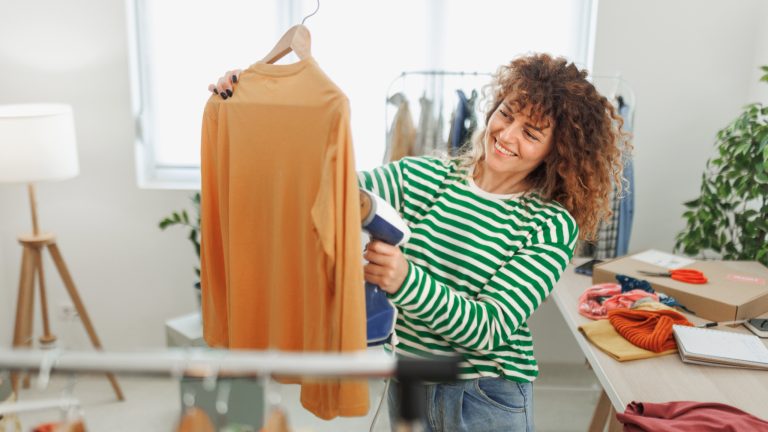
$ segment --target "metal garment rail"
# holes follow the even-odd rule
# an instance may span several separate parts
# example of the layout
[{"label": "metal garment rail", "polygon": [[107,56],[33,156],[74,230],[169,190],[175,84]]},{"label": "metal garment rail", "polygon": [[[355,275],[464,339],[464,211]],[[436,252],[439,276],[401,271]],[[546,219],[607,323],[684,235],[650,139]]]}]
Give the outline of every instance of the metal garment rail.
[{"label": "metal garment rail", "polygon": [[392,377],[396,373],[397,359],[385,353],[364,352],[345,354],[319,353],[294,353],[271,351],[242,351],[199,349],[128,352],[86,352],[55,350],[36,350],[0,349],[0,369],[21,370],[41,370],[44,374],[52,371],[85,372],[114,372],[126,374],[159,375],[225,376],[290,375],[333,378],[356,377]]},{"label": "metal garment rail", "polygon": [[63,398],[59,399],[50,399],[22,402],[14,402],[0,403],[0,416],[11,414],[16,414],[35,411],[42,411],[52,409],[58,409],[62,410],[80,406],[80,400],[73,398]]},{"label": "metal garment rail", "polygon": [[460,357],[436,359],[398,359],[383,352],[364,352],[345,354],[317,353],[292,353],[273,351],[244,351],[192,349],[117,353],[98,351],[83,352],[55,350],[38,350],[0,349],[0,370],[7,369],[17,371],[39,370],[38,381],[43,387],[47,385],[51,372],[113,372],[127,374],[212,377],[255,376],[265,378],[272,374],[316,378],[346,378],[395,377],[399,383],[400,415],[404,425],[403,430],[409,430],[408,425],[418,421],[424,410],[422,397],[419,393],[420,381],[440,382],[457,380]]}]

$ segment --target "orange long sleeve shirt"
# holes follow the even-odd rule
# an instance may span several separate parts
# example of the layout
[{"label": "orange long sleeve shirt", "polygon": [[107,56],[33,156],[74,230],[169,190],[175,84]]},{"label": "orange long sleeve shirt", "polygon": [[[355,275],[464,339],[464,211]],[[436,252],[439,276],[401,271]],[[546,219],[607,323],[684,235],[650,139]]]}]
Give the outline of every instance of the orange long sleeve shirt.
[{"label": "orange long sleeve shirt", "polygon": [[[205,341],[211,346],[235,349],[273,349],[285,351],[346,352],[366,349],[366,326],[360,234],[360,209],[349,123],[349,105],[346,96],[324,73],[311,57],[289,65],[256,64],[241,73],[237,92],[227,100],[212,96],[205,106],[202,135],[201,262],[202,309]],[[367,383],[356,380],[302,384],[301,404],[321,418],[365,415],[369,409]]]}]

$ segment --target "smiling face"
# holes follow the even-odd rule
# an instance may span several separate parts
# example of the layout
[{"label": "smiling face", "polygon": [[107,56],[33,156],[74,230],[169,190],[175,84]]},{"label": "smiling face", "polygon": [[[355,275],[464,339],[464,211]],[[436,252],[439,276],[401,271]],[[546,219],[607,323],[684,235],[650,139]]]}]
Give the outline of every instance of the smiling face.
[{"label": "smiling face", "polygon": [[553,145],[553,122],[547,119],[532,119],[530,107],[520,110],[512,98],[508,96],[496,109],[490,117],[484,138],[484,148],[485,152],[484,165],[489,174],[499,178],[515,179],[521,181],[541,164],[549,153]]}]

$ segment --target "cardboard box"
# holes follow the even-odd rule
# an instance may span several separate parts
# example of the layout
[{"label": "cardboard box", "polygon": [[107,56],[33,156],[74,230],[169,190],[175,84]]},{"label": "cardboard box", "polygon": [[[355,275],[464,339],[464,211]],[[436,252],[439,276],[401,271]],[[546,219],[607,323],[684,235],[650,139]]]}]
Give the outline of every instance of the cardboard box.
[{"label": "cardboard box", "polygon": [[[755,261],[696,261],[655,251],[647,251],[643,253],[619,258],[595,266],[593,270],[593,283],[617,282],[614,276],[621,274],[648,281],[655,290],[670,296],[702,318],[715,321],[725,321],[752,318],[768,312],[768,268]],[[641,275],[638,270],[662,272],[671,268],[692,268],[702,271],[709,281],[705,284],[690,284],[677,281],[667,277],[656,277]],[[658,259],[648,259],[652,256]]]}]

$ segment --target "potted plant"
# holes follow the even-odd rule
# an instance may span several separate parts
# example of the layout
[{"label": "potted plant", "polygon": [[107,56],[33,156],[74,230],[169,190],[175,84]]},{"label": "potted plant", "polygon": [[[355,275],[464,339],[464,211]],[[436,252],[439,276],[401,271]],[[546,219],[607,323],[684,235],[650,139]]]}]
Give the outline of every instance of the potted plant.
[{"label": "potted plant", "polygon": [[195,218],[191,219],[187,211],[183,210],[179,212],[173,212],[170,216],[166,217],[159,222],[159,229],[164,230],[172,226],[180,226],[189,228],[188,240],[193,244],[198,261],[198,265],[194,267],[195,273],[198,279],[195,284],[195,288],[199,302],[200,298],[200,269],[199,265],[200,257],[200,193],[196,192],[191,198],[193,204]]},{"label": "potted plant", "polygon": [[[689,255],[703,255],[707,251],[712,251],[727,260],[756,260],[768,266],[768,108],[760,103],[754,103],[746,106],[740,116],[717,134],[716,147],[719,155],[708,161],[702,177],[701,192],[699,197],[683,204],[688,208],[683,215],[688,225],[676,236],[675,251],[680,250]],[[768,82],[768,66],[762,66],[762,81]]]}]

